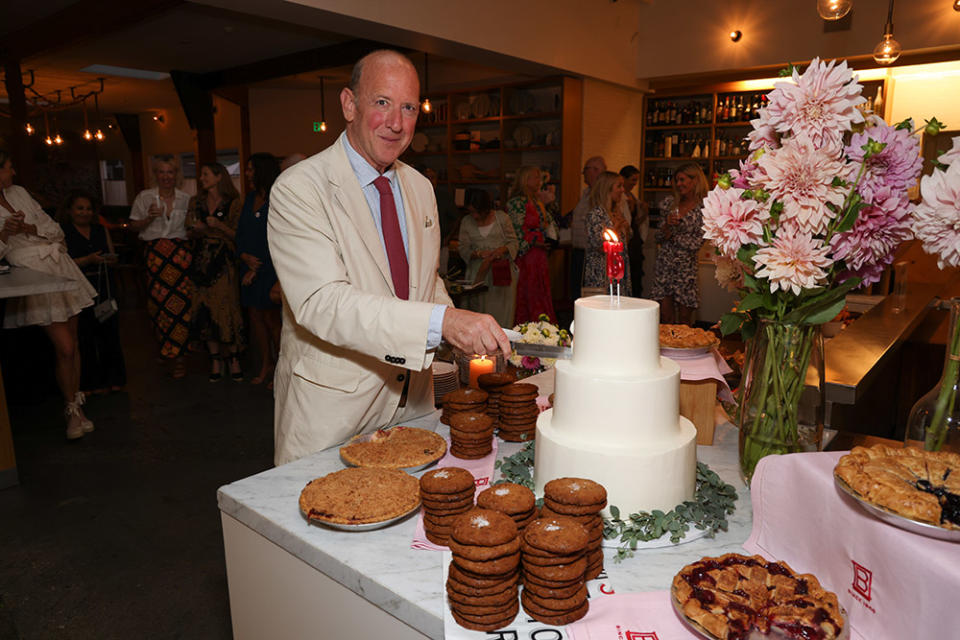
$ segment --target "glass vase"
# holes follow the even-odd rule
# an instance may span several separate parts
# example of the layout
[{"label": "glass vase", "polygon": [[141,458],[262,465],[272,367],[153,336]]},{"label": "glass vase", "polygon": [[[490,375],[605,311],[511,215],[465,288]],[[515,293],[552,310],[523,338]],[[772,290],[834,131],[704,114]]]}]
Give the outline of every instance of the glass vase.
[{"label": "glass vase", "polygon": [[742,476],[748,484],[760,459],[768,455],[820,450],[822,444],[824,405],[823,339],[820,325],[792,324],[760,319],[756,334],[748,341],[743,375],[739,427],[739,462]]},{"label": "glass vase", "polygon": [[905,438],[905,446],[921,448],[930,451],[944,450],[960,453],[960,407],[958,407],[958,380],[960,380],[960,323],[957,318],[960,313],[960,298],[952,298],[949,302],[950,314],[945,357],[941,379],[933,389],[923,396],[914,404],[908,417]]}]

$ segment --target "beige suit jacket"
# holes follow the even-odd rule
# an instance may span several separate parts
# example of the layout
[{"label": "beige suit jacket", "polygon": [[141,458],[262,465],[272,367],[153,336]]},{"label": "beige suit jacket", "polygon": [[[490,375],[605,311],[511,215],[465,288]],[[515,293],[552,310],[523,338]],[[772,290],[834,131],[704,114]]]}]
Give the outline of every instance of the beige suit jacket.
[{"label": "beige suit jacket", "polygon": [[[426,351],[429,320],[434,304],[453,306],[438,273],[440,232],[433,186],[417,171],[398,161],[394,163],[403,199],[408,237],[409,301],[396,298],[388,264],[370,209],[348,160],[341,138],[333,146],[291,167],[280,176],[271,190],[268,223],[269,247],[284,295],[281,347],[275,378],[275,463],[279,465],[341,443],[352,436],[434,411],[431,368],[433,354]],[[405,408],[398,406],[407,375],[411,379]]]}]

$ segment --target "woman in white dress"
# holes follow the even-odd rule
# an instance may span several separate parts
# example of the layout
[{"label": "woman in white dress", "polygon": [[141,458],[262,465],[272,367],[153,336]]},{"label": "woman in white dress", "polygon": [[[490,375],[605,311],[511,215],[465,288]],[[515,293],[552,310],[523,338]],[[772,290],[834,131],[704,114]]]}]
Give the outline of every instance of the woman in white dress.
[{"label": "woman in white dress", "polygon": [[65,402],[65,412],[67,420],[66,435],[68,439],[76,439],[93,430],[94,425],[84,414],[81,406],[84,400],[79,390],[80,366],[77,332],[79,311],[93,304],[97,293],[68,254],[61,227],[48,216],[24,188],[13,184],[15,173],[10,155],[0,149],[0,255],[11,264],[74,280],[78,286],[68,291],[40,294],[11,298],[7,303],[4,321],[4,328],[38,325],[47,333],[56,351],[56,378]]}]

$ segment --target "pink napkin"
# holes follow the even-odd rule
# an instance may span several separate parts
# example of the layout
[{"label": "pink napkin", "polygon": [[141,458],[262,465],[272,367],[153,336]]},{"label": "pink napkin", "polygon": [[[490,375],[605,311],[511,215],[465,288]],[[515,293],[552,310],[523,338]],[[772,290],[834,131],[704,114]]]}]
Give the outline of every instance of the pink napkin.
[{"label": "pink napkin", "polygon": [[672,606],[670,593],[666,591],[639,593],[619,593],[596,599],[591,599],[589,611],[584,618],[567,626],[566,630],[570,640],[686,640],[703,637],[688,628],[680,619]]},{"label": "pink napkin", "polygon": [[715,348],[706,353],[687,354],[679,350],[666,350],[661,353],[677,363],[681,370],[681,380],[695,381],[699,380],[712,379],[716,380],[720,383],[718,387],[718,395],[722,401],[733,403],[734,397],[723,375],[733,371]]},{"label": "pink napkin", "polygon": [[904,638],[945,639],[958,637],[958,614],[954,600],[960,589],[960,544],[930,538],[899,529],[872,516],[834,485],[833,468],[845,451],[768,456],[758,463],[751,485],[753,512],[753,531],[744,546],[749,552],[787,562],[795,571],[815,574],[825,587],[835,592],[847,611],[853,639]]},{"label": "pink napkin", "polygon": [[[468,470],[475,478],[477,493],[490,486],[493,477],[494,467],[498,449],[498,440],[494,436],[491,453],[481,459],[466,460],[455,457],[450,453],[448,437],[448,450],[444,457],[438,462],[437,467],[459,467]],[[444,550],[448,548],[434,544],[425,537],[422,508],[417,517],[417,523],[411,548],[431,550]]]}]

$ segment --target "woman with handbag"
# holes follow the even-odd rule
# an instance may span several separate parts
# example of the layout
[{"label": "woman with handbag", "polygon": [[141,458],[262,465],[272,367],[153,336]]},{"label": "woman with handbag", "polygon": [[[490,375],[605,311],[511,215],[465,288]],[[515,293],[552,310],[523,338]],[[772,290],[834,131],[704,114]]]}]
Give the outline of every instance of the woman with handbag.
[{"label": "woman with handbag", "polygon": [[467,214],[460,223],[459,238],[459,253],[467,265],[466,279],[472,282],[486,284],[488,290],[464,297],[462,307],[469,310],[492,315],[504,327],[512,326],[514,316],[518,275],[518,269],[514,261],[519,247],[512,223],[506,213],[492,209],[490,195],[485,190],[471,190],[466,203]]},{"label": "woman with handbag", "polygon": [[78,335],[81,360],[80,389],[86,393],[103,393],[122,390],[126,382],[125,361],[120,342],[117,304],[111,293],[115,284],[108,265],[117,263],[111,237],[105,227],[96,222],[98,212],[95,198],[83,190],[75,190],[69,193],[60,214],[68,253],[97,291],[96,304],[81,311],[78,321]]},{"label": "woman with handbag", "polygon": [[518,247],[516,262],[519,269],[518,278],[516,310],[514,324],[537,320],[541,314],[547,315],[551,322],[557,322],[557,317],[553,307],[547,255],[549,247],[547,238],[557,236],[556,223],[546,209],[556,198],[552,190],[544,188],[541,171],[537,166],[528,165],[518,168],[510,193],[511,197],[507,204],[507,210],[517,235]]},{"label": "woman with handbag", "polygon": [[82,309],[92,306],[96,292],[67,253],[62,229],[43,210],[25,189],[13,184],[14,171],[10,154],[0,149],[0,256],[11,264],[74,280],[78,284],[71,290],[10,298],[7,302],[3,327],[9,328],[33,325],[41,326],[53,344],[56,358],[55,375],[65,403],[66,438],[76,439],[95,429],[93,423],[87,419],[81,407],[85,398],[79,390],[80,356],[77,346],[78,315]]}]

